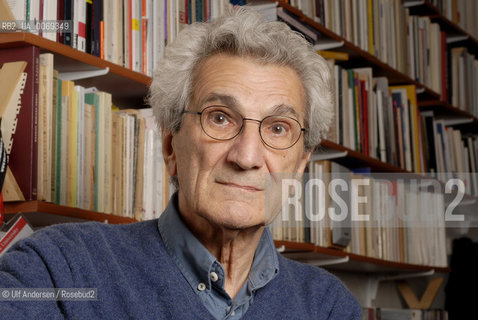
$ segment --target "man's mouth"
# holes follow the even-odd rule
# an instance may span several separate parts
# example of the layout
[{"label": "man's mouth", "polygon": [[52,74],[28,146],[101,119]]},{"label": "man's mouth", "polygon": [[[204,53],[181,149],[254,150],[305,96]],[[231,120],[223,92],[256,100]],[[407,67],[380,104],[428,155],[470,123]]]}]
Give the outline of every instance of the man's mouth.
[{"label": "man's mouth", "polygon": [[240,184],[232,182],[228,182],[218,181],[216,182],[218,183],[225,186],[241,189],[247,191],[251,191],[255,192],[259,191],[263,191],[263,189],[255,186],[250,185]]}]

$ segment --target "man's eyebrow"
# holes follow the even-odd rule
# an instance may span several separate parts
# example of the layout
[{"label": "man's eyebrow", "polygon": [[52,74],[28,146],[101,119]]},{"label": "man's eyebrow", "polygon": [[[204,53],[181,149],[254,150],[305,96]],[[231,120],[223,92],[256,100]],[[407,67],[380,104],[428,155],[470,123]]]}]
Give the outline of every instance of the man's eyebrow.
[{"label": "man's eyebrow", "polygon": [[272,112],[272,114],[277,115],[291,115],[297,118],[298,120],[299,116],[299,115],[295,108],[292,107],[292,106],[284,104],[280,104],[273,107]]},{"label": "man's eyebrow", "polygon": [[201,106],[208,103],[218,101],[226,106],[233,108],[237,108],[239,104],[237,100],[232,96],[228,95],[215,93],[210,93],[200,104]]},{"label": "man's eyebrow", "polygon": [[[233,109],[239,109],[239,102],[233,96],[229,95],[221,94],[212,92],[201,102],[201,106],[208,103],[213,102],[219,102],[224,105]],[[299,115],[295,108],[289,105],[285,104],[280,104],[273,107],[270,114],[273,115],[282,115],[293,116],[299,119]]]}]

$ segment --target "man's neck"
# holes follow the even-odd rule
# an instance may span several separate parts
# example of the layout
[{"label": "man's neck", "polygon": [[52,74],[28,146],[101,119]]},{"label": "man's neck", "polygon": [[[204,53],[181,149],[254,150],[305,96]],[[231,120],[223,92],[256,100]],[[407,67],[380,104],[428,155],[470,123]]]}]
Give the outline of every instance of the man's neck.
[{"label": "man's neck", "polygon": [[212,226],[208,222],[188,221],[188,219],[184,219],[191,231],[196,237],[206,248],[222,265],[226,273],[225,286],[225,290],[233,300],[247,279],[253,263],[255,252],[264,230],[264,226],[257,226],[252,228],[241,230],[230,230],[216,226]]}]

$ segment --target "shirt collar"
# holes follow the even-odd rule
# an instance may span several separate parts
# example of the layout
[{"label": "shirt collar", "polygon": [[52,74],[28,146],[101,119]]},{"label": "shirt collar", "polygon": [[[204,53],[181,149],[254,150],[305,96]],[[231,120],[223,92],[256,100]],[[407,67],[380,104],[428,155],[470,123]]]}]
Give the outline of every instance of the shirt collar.
[{"label": "shirt collar", "polygon": [[[178,209],[178,198],[176,192],[172,197],[167,207],[158,220],[158,227],[167,251],[173,259],[191,287],[195,290],[199,283],[205,283],[208,289],[211,289],[210,273],[218,267],[225,273],[217,259],[201,244],[191,232],[181,218]],[[249,274],[247,285],[247,295],[264,286],[276,276],[279,271],[279,263],[272,236],[268,228],[265,228],[255,253],[254,261]]]}]

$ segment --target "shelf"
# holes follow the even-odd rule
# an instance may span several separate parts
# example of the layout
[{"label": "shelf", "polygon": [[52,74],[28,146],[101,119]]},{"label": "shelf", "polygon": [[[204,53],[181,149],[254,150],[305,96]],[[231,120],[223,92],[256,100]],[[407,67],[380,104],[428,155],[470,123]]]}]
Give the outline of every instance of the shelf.
[{"label": "shelf", "polygon": [[373,55],[368,52],[361,49],[351,42],[334,33],[305,15],[298,9],[288,4],[283,1],[279,1],[279,6],[295,15],[304,23],[305,23],[319,31],[323,36],[339,41],[343,41],[344,44],[342,48],[335,50],[344,51],[349,54],[349,61],[343,63],[346,68],[349,65],[354,67],[361,66],[372,66],[374,73],[374,77],[378,77],[383,76],[388,78],[390,85],[399,84],[413,84],[420,88],[424,89],[420,96],[429,100],[440,100],[440,95],[421,83],[414,80],[407,75],[394,69],[387,64],[383,62]]},{"label": "shelf", "polygon": [[300,261],[323,260],[349,257],[349,261],[345,263],[333,264],[325,268],[336,271],[349,271],[365,273],[405,273],[420,272],[434,270],[435,273],[448,273],[452,270],[446,267],[436,267],[402,263],[373,258],[345,252],[337,249],[319,247],[309,243],[300,243],[285,241],[275,241],[276,247],[285,247],[285,251],[283,255],[289,258]]},{"label": "shelf", "polygon": [[436,115],[441,116],[445,116],[451,118],[466,118],[471,120],[470,122],[465,124],[469,129],[469,130],[475,133],[478,133],[477,128],[478,130],[478,118],[472,114],[464,110],[458,108],[451,105],[447,102],[443,101],[418,101],[418,105],[421,110],[432,110]]},{"label": "shelf", "polygon": [[[435,270],[435,272],[449,272],[449,268],[442,268],[399,263],[372,258],[344,252],[340,250],[329,248],[318,247],[310,243],[301,243],[285,241],[275,241],[276,247],[285,246],[284,256],[299,260],[322,260],[349,257],[349,262],[341,264],[327,266],[328,269],[335,270],[349,271],[369,273],[385,273],[408,272]],[[57,223],[94,221],[103,222],[107,222],[113,224],[124,224],[137,222],[137,220],[131,218],[96,212],[49,203],[42,201],[27,201],[25,202],[9,202],[5,203],[6,215],[12,215],[18,213],[22,213],[26,216],[28,221],[36,227],[42,227]]]},{"label": "shelf", "polygon": [[151,78],[145,75],[122,67],[116,64],[106,61],[87,53],[79,51],[69,46],[29,33],[0,33],[0,48],[27,46],[33,45],[40,48],[41,53],[48,52],[55,54],[55,69],[61,72],[83,71],[109,68],[108,74],[101,76],[79,80],[74,83],[86,87],[95,87],[102,91],[111,93],[113,97],[113,103],[120,107],[138,107],[145,106],[144,98],[147,94]]},{"label": "shelf", "polygon": [[319,152],[323,148],[328,148],[333,149],[339,151],[347,151],[347,155],[346,157],[334,159],[334,161],[345,166],[351,168],[370,167],[373,172],[382,172],[405,173],[411,173],[411,172],[396,166],[384,162],[348,148],[336,143],[332,142],[328,140],[322,140],[321,145],[315,150]]},{"label": "shelf", "polygon": [[[473,37],[470,33],[463,29],[457,24],[451,21],[446,17],[442,15],[438,8],[433,5],[430,1],[423,1],[425,2],[421,5],[410,8],[411,14],[423,16],[429,16],[432,21],[438,23],[442,30],[453,36],[462,36],[467,37],[467,39],[459,42],[460,44],[467,43],[473,44],[471,46],[478,49],[478,40]],[[476,49],[474,49],[474,54],[478,53]]]},{"label": "shelf", "polygon": [[[59,205],[42,201],[26,201],[22,202],[5,202],[5,208],[6,214],[10,214],[23,213],[27,214],[28,218],[34,225],[43,226],[61,222],[69,222],[92,221],[106,222],[113,224],[121,224],[137,222],[138,221],[132,218],[91,211]],[[44,221],[39,225],[37,222]],[[66,219],[61,219],[60,217],[64,217]]]}]

